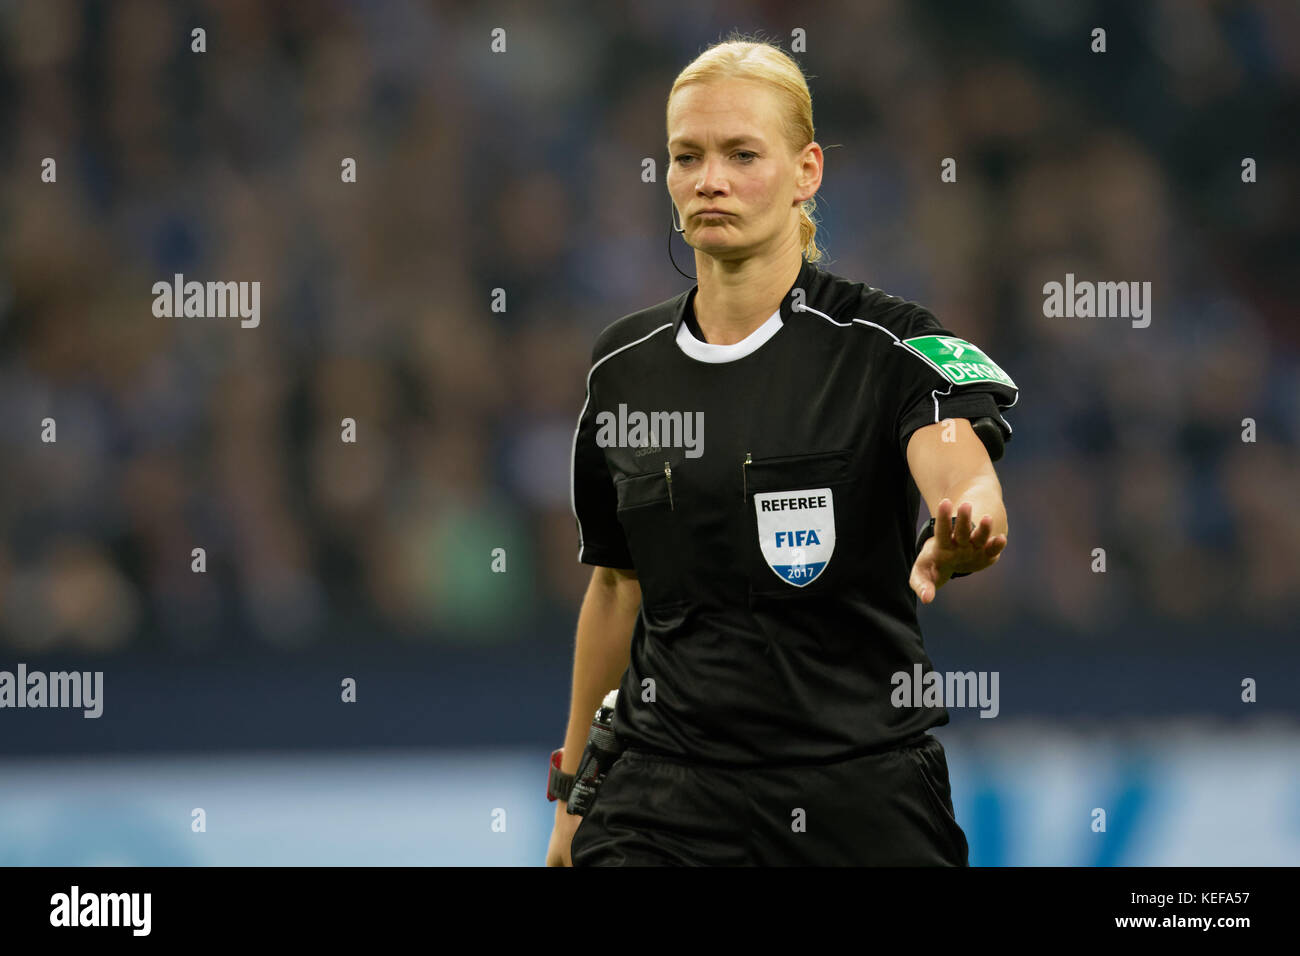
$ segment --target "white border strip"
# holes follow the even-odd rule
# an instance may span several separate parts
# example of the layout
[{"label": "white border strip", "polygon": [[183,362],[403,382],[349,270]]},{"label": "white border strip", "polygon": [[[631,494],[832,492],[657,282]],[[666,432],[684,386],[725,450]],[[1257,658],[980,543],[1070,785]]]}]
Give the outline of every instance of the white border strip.
[{"label": "white border strip", "polygon": [[580,543],[578,557],[581,562],[585,545],[581,523],[576,510],[576,453],[578,436],[590,399],[590,384],[592,376],[597,368],[610,358],[647,340],[659,332],[672,327],[671,321],[656,328],[643,337],[612,351],[593,364],[586,379],[586,396],[575,428],[572,446],[570,469],[570,500],[571,510],[577,523]]}]

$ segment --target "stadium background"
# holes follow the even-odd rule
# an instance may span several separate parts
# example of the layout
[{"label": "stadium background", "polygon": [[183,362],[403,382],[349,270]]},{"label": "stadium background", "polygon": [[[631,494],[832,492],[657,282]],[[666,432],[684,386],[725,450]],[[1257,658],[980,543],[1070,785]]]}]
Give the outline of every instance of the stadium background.
[{"label": "stadium background", "polygon": [[[1013,534],[995,570],[944,588],[921,622],[937,669],[1000,672],[1000,717],[959,711],[942,730],[973,864],[1294,864],[1300,857],[1300,510],[1297,249],[1300,10],[1291,2],[863,3],[443,4],[41,0],[0,7],[0,669],[103,670],[105,713],[0,710],[0,863],[540,864],[553,810],[541,796],[547,755],[564,734],[576,610],[585,585],[568,498],[569,448],[594,335],[612,320],[688,288],[666,259],[666,187],[640,181],[643,156],[664,163],[663,102],[676,71],[735,26],[788,42],[800,27],[827,169],[817,211],[828,268],[918,301],[1005,366],[1023,390],[1001,475]],[[261,281],[262,320],[154,318],[151,285],[179,273],[196,280]],[[1042,284],[1077,278],[1153,283],[1154,320],[1043,318]],[[958,159],[958,184],[939,183],[939,160]],[[1088,52],[1094,26],[1108,30],[1108,53]],[[208,573],[190,572],[191,548],[207,548]],[[340,183],[342,157],[357,159],[358,183]],[[1259,702],[1241,703],[1241,678],[1258,680]],[[1258,160],[1259,182],[1241,183],[1242,157]],[[357,444],[340,442],[342,417],[357,419]],[[40,182],[42,158],[58,160],[58,183]],[[57,419],[58,443],[39,441],[43,417]],[[1092,807],[1108,809],[1107,833],[1090,831]],[[357,679],[357,703],[340,703],[342,678]],[[491,549],[506,548],[507,573],[490,573]],[[1108,573],[1089,571],[1094,547],[1107,549]],[[189,51],[193,27],[206,28],[207,53]],[[206,810],[207,832],[190,832],[193,807]],[[1242,443],[1244,417],[1257,420],[1258,441]],[[490,52],[495,27],[506,29],[507,52]],[[494,288],[507,290],[507,312],[491,311]]]}]

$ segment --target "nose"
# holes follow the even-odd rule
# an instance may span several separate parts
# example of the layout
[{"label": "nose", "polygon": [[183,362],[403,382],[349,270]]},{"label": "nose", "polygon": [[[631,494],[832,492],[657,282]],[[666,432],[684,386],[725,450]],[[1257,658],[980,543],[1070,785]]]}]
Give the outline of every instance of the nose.
[{"label": "nose", "polygon": [[725,190],[725,186],[718,173],[720,166],[720,161],[715,158],[709,158],[701,161],[700,175],[697,181],[696,190],[698,194],[711,196]]}]

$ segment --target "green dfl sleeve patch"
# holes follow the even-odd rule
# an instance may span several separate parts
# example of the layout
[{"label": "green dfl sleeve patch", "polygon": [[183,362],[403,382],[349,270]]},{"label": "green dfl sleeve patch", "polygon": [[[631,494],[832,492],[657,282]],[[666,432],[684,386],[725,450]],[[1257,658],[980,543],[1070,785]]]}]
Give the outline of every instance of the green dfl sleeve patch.
[{"label": "green dfl sleeve patch", "polygon": [[1017,389],[1011,378],[979,348],[968,341],[953,336],[927,335],[903,340],[902,344],[928,363],[945,378],[958,385],[980,382],[990,382]]}]

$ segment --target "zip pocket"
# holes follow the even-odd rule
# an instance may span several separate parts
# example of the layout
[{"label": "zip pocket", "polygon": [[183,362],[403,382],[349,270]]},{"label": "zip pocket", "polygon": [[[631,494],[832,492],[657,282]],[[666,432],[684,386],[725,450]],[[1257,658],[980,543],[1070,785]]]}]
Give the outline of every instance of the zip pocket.
[{"label": "zip pocket", "polygon": [[615,479],[617,514],[638,574],[645,609],[653,609],[683,604],[684,598],[680,568],[683,562],[683,531],[675,513],[681,487],[667,461],[662,470]]},{"label": "zip pocket", "polygon": [[662,504],[667,509],[672,510],[671,500],[670,471],[667,467],[663,470],[616,479],[615,484],[617,495],[617,508],[620,512]]},{"label": "zip pocket", "polygon": [[763,458],[755,458],[748,452],[742,465],[744,495],[747,502],[753,493],[784,489],[797,485],[814,486],[844,482],[851,478],[852,448],[824,452]]},{"label": "zip pocket", "polygon": [[839,450],[758,459],[750,452],[742,463],[747,563],[750,599],[824,594],[835,588],[847,559],[835,553],[860,543],[848,540],[837,544],[838,535],[857,526],[852,481],[853,450]]}]

